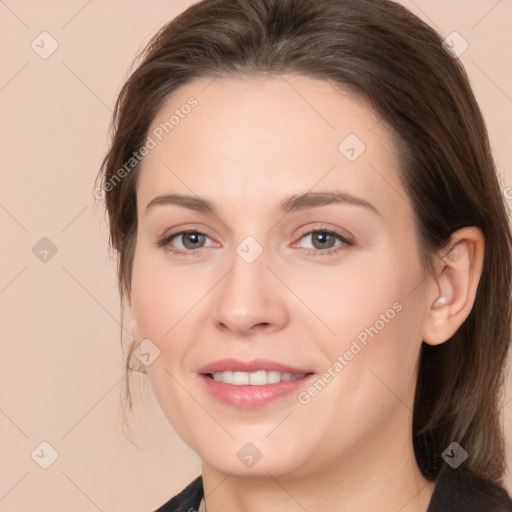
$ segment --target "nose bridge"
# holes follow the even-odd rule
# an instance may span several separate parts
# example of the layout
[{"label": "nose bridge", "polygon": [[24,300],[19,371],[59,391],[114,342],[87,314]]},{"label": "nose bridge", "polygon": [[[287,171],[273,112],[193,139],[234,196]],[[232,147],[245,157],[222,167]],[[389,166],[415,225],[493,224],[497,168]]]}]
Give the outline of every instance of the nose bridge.
[{"label": "nose bridge", "polygon": [[272,327],[281,328],[286,321],[287,315],[282,293],[278,281],[273,274],[267,267],[271,262],[270,254],[254,236],[246,236],[235,248],[230,263],[231,269],[226,276],[224,282],[219,291],[216,309],[216,323],[238,332],[238,334],[247,333],[258,325],[264,325],[268,329]]}]

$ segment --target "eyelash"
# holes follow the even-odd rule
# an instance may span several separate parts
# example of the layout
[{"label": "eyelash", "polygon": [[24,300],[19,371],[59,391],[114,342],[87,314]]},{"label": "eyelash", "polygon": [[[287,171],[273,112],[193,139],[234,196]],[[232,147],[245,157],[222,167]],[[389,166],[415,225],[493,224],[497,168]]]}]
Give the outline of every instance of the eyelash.
[{"label": "eyelash", "polygon": [[[316,228],[316,229],[303,232],[299,237],[299,241],[307,235],[318,233],[324,233],[329,235],[333,235],[342,242],[342,245],[337,247],[324,250],[306,249],[308,256],[324,256],[338,253],[354,245],[354,242],[342,235],[338,232],[328,228]],[[165,236],[157,242],[157,246],[173,254],[188,256],[194,256],[201,253],[204,248],[188,250],[182,250],[167,246],[173,239],[185,234],[198,234],[203,235],[209,238],[206,234],[196,230],[183,230],[166,236]]]}]

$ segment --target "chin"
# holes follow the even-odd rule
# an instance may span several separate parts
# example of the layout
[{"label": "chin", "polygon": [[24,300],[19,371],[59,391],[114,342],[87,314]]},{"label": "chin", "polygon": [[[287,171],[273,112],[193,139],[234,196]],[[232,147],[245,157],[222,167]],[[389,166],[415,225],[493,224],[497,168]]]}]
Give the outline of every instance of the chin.
[{"label": "chin", "polygon": [[[297,443],[297,448],[291,447],[283,452],[283,439],[276,439],[276,443],[272,443],[268,440],[260,442],[254,437],[255,441],[240,441],[231,439],[223,443],[216,444],[217,449],[212,452],[211,448],[214,442],[207,446],[197,446],[193,448],[204,462],[218,471],[232,476],[256,478],[260,477],[268,479],[269,474],[275,477],[296,474],[305,473],[308,462],[312,460],[313,454],[309,456],[305,453],[303,445],[300,453],[298,450],[301,445]],[[252,436],[244,436],[246,440]]]}]

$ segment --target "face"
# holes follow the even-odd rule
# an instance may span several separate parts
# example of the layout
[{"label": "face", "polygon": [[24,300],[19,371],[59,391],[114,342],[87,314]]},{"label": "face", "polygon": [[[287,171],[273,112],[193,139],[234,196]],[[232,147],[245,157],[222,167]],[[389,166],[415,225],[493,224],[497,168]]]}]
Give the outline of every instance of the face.
[{"label": "face", "polygon": [[289,475],[311,472],[343,460],[371,460],[386,446],[408,439],[426,299],[410,202],[399,181],[398,162],[390,130],[363,100],[324,81],[296,75],[268,78],[219,78],[213,81],[196,81],[178,90],[160,111],[149,130],[148,148],[137,186],[138,226],[130,302],[136,340],[149,339],[153,361],[146,368],[160,407],[179,435],[208,464],[225,473]]}]

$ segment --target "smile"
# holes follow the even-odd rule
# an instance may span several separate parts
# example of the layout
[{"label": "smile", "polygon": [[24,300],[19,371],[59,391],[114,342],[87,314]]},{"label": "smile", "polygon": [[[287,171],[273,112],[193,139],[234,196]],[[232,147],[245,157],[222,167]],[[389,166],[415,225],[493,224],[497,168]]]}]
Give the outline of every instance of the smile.
[{"label": "smile", "polygon": [[232,359],[223,359],[208,363],[197,370],[201,382],[207,395],[214,400],[238,409],[259,409],[288,397],[295,395],[310,384],[315,375],[310,369],[296,367],[276,361],[264,359],[254,359],[250,361],[243,361]]},{"label": "smile", "polygon": [[216,372],[212,374],[208,374],[213,380],[227,384],[232,384],[236,386],[244,385],[259,386],[271,384],[276,384],[280,382],[284,382],[291,381],[303,378],[307,374],[294,374],[286,372],[274,371],[258,370],[253,372],[235,371],[230,371]]}]

